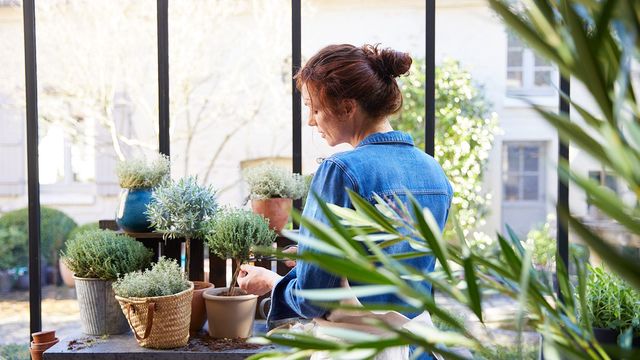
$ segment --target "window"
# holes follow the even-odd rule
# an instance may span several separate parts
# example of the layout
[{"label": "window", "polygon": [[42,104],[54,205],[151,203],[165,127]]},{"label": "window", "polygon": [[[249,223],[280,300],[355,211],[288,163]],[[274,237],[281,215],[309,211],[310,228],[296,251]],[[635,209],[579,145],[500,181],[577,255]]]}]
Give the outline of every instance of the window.
[{"label": "window", "polygon": [[507,93],[517,95],[550,95],[554,94],[554,88],[556,73],[554,66],[549,62],[542,58],[534,54],[533,50],[527,47],[513,32],[508,32],[507,67]]},{"label": "window", "polygon": [[543,145],[540,143],[504,143],[503,154],[503,202],[544,202],[543,152]]},{"label": "window", "polygon": [[40,183],[45,184],[61,184],[84,183],[95,181],[95,146],[93,126],[93,121],[81,120],[72,131],[65,130],[61,124],[50,124],[44,127],[39,146],[39,153]]},{"label": "window", "polygon": [[[611,173],[600,170],[594,171],[588,171],[588,177],[602,186],[606,187],[613,191],[615,194],[619,194],[618,184],[615,175]],[[597,209],[593,207],[590,199],[587,193],[587,209],[590,214],[597,214]]]}]

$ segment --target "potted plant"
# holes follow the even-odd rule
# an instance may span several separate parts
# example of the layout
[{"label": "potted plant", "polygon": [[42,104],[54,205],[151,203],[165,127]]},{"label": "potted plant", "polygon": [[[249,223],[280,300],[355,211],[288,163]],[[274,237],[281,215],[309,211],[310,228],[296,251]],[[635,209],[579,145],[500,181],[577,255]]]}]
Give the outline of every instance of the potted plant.
[{"label": "potted plant", "polygon": [[189,282],[176,261],[162,257],[150,269],[128,273],[114,283],[113,288],[120,306],[128,321],[140,346],[151,348],[172,348],[185,346],[189,339],[189,327],[191,315],[191,304],[194,285]]},{"label": "potted plant", "polygon": [[603,344],[617,344],[619,335],[631,329],[633,338],[632,343],[634,347],[640,347],[640,293],[610,271],[601,266],[597,267],[588,266],[589,272],[586,283],[586,296],[587,314],[592,325],[596,339]]},{"label": "potted plant", "polygon": [[117,163],[116,171],[119,181],[120,187],[123,189],[120,196],[120,200],[116,216],[116,221],[119,227],[128,232],[148,232],[153,229],[144,212],[151,199],[152,189],[170,176],[170,163],[168,157],[159,154],[149,161],[143,158],[137,158]]},{"label": "potted plant", "polygon": [[251,168],[244,170],[244,177],[250,188],[250,193],[251,205],[254,212],[263,216],[268,219],[270,227],[279,233],[287,222],[292,205],[292,200],[300,199],[304,194],[306,190],[305,180],[300,174],[292,173],[286,169],[269,163]]},{"label": "potted plant", "polygon": [[[64,261],[59,261],[59,267],[60,275],[64,284],[68,287],[72,288],[76,286],[75,285],[73,273],[66,265]],[[86,232],[90,230],[98,230],[99,226],[97,222],[90,223],[84,224],[73,229],[69,234],[69,239],[73,238],[79,234]]]},{"label": "potted plant", "polygon": [[[217,203],[215,192],[211,186],[202,186],[197,183],[197,177],[188,177],[175,181],[166,181],[156,188],[154,192],[146,213],[150,222],[158,231],[162,231],[165,239],[185,238],[185,244],[186,262],[185,271],[189,279],[191,240],[203,241],[203,227],[206,221],[213,217],[217,209]],[[213,285],[207,282],[194,281],[193,309],[192,314],[192,330],[196,331],[202,328],[206,318],[204,302],[202,298],[202,292]]]},{"label": "potted plant", "polygon": [[248,261],[253,247],[271,246],[275,239],[276,234],[270,229],[267,221],[261,216],[246,210],[228,208],[219,213],[212,221],[208,222],[206,238],[211,252],[223,258],[232,258],[238,266],[235,270],[229,287],[206,290],[203,295],[206,303],[208,320],[208,330],[211,337],[218,338],[245,338],[251,335],[258,296],[247,293],[236,287],[237,278],[242,264]]},{"label": "potted plant", "polygon": [[109,230],[90,230],[79,233],[67,242],[65,251],[61,253],[62,258],[68,268],[73,272],[80,311],[80,319],[84,333],[92,335],[120,334],[127,330],[127,323],[114,296],[112,284],[120,275],[144,268],[150,264],[152,253],[136,240]]}]

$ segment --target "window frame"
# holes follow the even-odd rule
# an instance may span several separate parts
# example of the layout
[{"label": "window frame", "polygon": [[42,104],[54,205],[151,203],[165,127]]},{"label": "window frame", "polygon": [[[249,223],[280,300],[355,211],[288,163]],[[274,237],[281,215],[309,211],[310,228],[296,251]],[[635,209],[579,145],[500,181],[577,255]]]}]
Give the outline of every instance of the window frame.
[{"label": "window frame", "polygon": [[[520,206],[538,206],[545,201],[547,193],[546,184],[546,173],[544,163],[546,156],[546,143],[542,141],[502,141],[502,148],[501,177],[501,186],[502,204],[509,206],[515,205]],[[538,161],[538,171],[524,170],[524,153],[522,148],[536,146],[539,150]],[[536,174],[538,181],[538,194],[536,200],[524,199],[524,186],[522,178],[525,176],[532,176]],[[509,176],[515,176],[519,177],[518,186],[518,199],[514,200],[507,199],[505,187]],[[509,147],[516,146],[520,148],[518,170],[508,170]]]}]

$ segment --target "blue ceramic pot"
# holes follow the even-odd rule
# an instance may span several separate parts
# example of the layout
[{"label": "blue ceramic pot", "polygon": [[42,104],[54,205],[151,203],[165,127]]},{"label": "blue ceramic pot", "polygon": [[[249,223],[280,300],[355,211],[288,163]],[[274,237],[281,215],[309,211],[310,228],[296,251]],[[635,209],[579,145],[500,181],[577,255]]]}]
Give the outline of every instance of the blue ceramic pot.
[{"label": "blue ceramic pot", "polygon": [[143,188],[139,189],[124,189],[120,195],[120,201],[116,216],[116,222],[120,228],[127,232],[149,232],[153,230],[150,223],[147,219],[145,212],[147,209],[147,205],[151,202],[152,189],[148,188]]}]

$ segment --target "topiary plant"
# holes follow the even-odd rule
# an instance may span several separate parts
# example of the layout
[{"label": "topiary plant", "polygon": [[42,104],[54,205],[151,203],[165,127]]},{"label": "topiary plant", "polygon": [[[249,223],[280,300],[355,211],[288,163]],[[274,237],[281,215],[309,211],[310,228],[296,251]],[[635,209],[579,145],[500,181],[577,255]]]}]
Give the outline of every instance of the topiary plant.
[{"label": "topiary plant", "polygon": [[146,214],[149,221],[156,230],[164,232],[163,238],[185,238],[186,265],[187,277],[190,267],[190,243],[192,239],[202,240],[204,236],[203,226],[206,221],[213,217],[217,210],[216,191],[210,186],[202,186],[197,183],[197,177],[188,177],[175,181],[169,181],[165,182],[155,189],[150,203],[147,208]]},{"label": "topiary plant", "polygon": [[275,240],[276,234],[270,229],[269,224],[263,217],[250,211],[239,209],[227,208],[217,214],[215,218],[207,223],[207,233],[206,238],[211,252],[224,259],[229,258],[233,259],[237,265],[237,267],[233,274],[230,286],[230,294],[232,297],[240,267],[244,263],[249,260],[250,255],[254,247],[262,247],[271,246]]},{"label": "topiary plant", "polygon": [[27,247],[28,239],[27,234],[14,226],[6,228],[0,228],[0,247],[2,250],[0,253],[0,270],[6,270],[15,268],[19,266],[23,266],[28,262]]},{"label": "topiary plant", "polygon": [[115,294],[121,297],[135,297],[140,298],[173,295],[189,289],[190,284],[186,277],[186,274],[182,273],[179,264],[174,260],[161,257],[151,268],[144,271],[129,272],[112,284]]},{"label": "topiary plant", "polygon": [[[41,245],[41,253],[44,260],[47,265],[57,266],[59,252],[62,248],[70,233],[77,225],[73,219],[60,210],[46,207],[41,207],[40,211],[41,223],[40,229]],[[28,262],[28,209],[24,208],[8,212],[0,218],[0,230],[9,231],[13,233],[15,237],[13,240],[4,240],[11,242],[13,251],[12,255],[15,259],[15,266],[26,266]]]},{"label": "topiary plant", "polygon": [[67,242],[65,251],[60,253],[67,267],[78,277],[99,279],[109,281],[114,280],[126,273],[145,268],[150,264],[153,254],[139,242],[127,236],[118,234],[109,230],[89,230],[79,233]]},{"label": "topiary plant", "polygon": [[153,188],[157,186],[164,180],[170,176],[170,162],[168,157],[162,154],[158,154],[149,160],[142,158],[135,158],[130,160],[122,161],[117,164],[116,171],[119,181],[120,187],[126,189]]},{"label": "topiary plant", "polygon": [[275,165],[271,163],[266,164],[246,169],[243,174],[250,188],[250,199],[256,199],[260,200],[264,199],[279,198],[299,199],[305,194],[306,186],[304,178],[300,174],[292,173],[284,168]]}]

